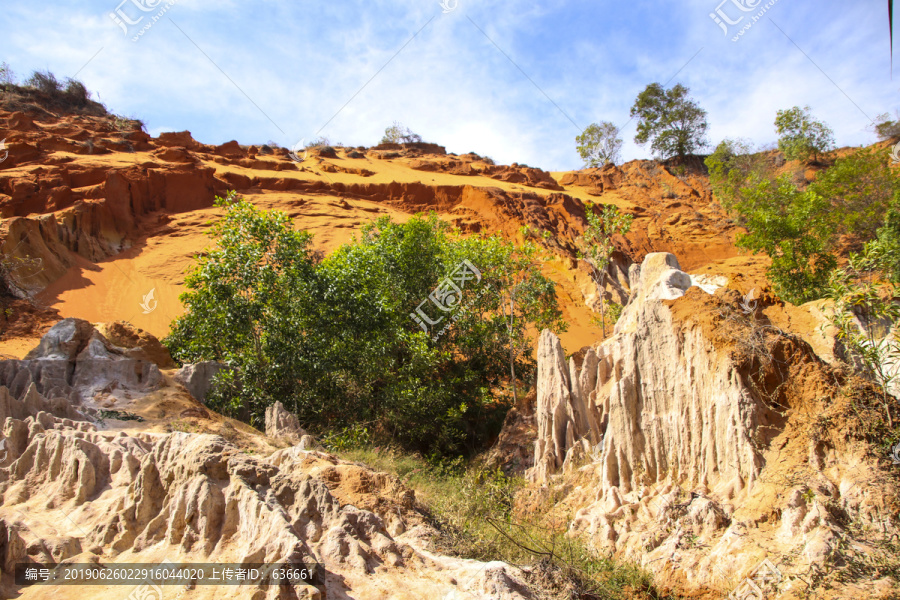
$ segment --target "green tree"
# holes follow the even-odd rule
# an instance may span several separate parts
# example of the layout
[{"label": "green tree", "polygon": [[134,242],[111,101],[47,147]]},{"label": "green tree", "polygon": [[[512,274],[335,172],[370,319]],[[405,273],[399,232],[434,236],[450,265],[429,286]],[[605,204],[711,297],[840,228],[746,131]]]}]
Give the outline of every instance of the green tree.
[{"label": "green tree", "polygon": [[662,158],[677,156],[682,159],[706,146],[707,112],[688,96],[689,89],[679,83],[667,90],[658,83],[652,83],[639,94],[630,112],[631,116],[639,118],[635,140],[640,145],[651,142],[651,148],[655,156]]},{"label": "green tree", "polygon": [[[225,209],[225,215],[211,227],[210,234],[217,242],[216,247],[200,259],[196,268],[185,279],[187,290],[181,297],[186,313],[174,322],[166,343],[179,361],[219,360],[232,367],[222,374],[214,402],[219,409],[257,425],[266,407],[275,401],[291,399],[301,366],[302,342],[306,328],[306,301],[316,289],[314,255],[310,247],[311,235],[293,230],[288,217],[282,213],[261,211],[232,193],[225,199],[217,198],[216,205]],[[294,328],[298,335],[289,335],[288,327]]]},{"label": "green tree", "polygon": [[900,137],[900,112],[898,112],[893,120],[889,113],[885,113],[877,115],[871,129],[875,132],[879,139],[884,141],[893,139]]},{"label": "green tree", "polygon": [[494,247],[493,251],[502,256],[495,271],[501,292],[499,305],[500,315],[504,319],[509,349],[509,365],[514,404],[518,404],[516,366],[534,344],[524,326],[531,323],[537,332],[547,328],[560,332],[568,329],[558,305],[548,300],[555,296],[555,284],[540,272],[543,253],[538,245],[528,240],[530,232],[529,227],[524,227],[521,232],[526,239],[522,245],[514,246],[497,237],[490,239],[489,243]]},{"label": "green tree", "polygon": [[401,144],[416,143],[422,143],[422,137],[413,132],[407,127],[400,123],[395,121],[393,124],[385,129],[385,133],[381,141],[382,144],[389,143]]},{"label": "green tree", "polygon": [[806,161],[810,159],[817,159],[820,154],[830,151],[834,148],[834,138],[833,131],[823,122],[815,119],[811,114],[811,108],[807,106],[803,108],[796,106],[790,109],[778,111],[775,122],[776,132],[779,137],[778,146],[788,160],[797,160]]},{"label": "green tree", "polygon": [[[518,344],[545,315],[558,313],[553,285],[535,273],[510,293],[508,274],[516,271],[518,247],[497,237],[461,237],[435,216],[413,218],[401,225],[384,217],[364,227],[359,237],[322,260],[310,248],[310,235],[295,231],[285,214],[264,212],[233,196],[218,203],[226,212],[211,232],[218,244],[187,279],[186,313],[175,322],[167,344],[178,361],[222,360],[231,368],[219,374],[208,401],[215,408],[258,424],[267,405],[278,399],[293,410],[303,423],[323,430],[354,427],[357,432],[427,453],[473,450],[498,432],[508,404],[491,393],[513,374],[527,376],[534,370],[533,358],[526,352],[509,362],[511,344]],[[515,293],[515,318],[511,321],[501,308],[508,294]]]},{"label": "green tree", "polygon": [[748,233],[738,236],[738,246],[757,252],[765,252],[773,261],[767,273],[776,291],[784,299],[797,305],[824,296],[830,273],[837,263],[836,258],[831,252],[835,223],[834,214],[827,199],[812,191],[799,191],[792,183],[789,176],[785,175],[773,181],[765,180],[741,190],[744,198],[735,205],[736,210],[745,217]]},{"label": "green tree", "polygon": [[619,129],[611,122],[603,121],[598,124],[594,123],[587,127],[576,139],[578,152],[584,162],[585,166],[594,168],[601,167],[607,164],[616,164],[620,159],[620,153],[623,141],[619,136]]},{"label": "green tree", "polygon": [[606,280],[612,255],[615,250],[613,236],[627,234],[630,230],[633,219],[632,215],[621,213],[614,205],[606,205],[598,212],[594,210],[594,204],[588,203],[586,207],[587,226],[581,239],[579,257],[590,265],[592,270],[592,277],[597,287],[600,299],[601,321],[604,339],[606,335],[606,307],[605,292]]}]

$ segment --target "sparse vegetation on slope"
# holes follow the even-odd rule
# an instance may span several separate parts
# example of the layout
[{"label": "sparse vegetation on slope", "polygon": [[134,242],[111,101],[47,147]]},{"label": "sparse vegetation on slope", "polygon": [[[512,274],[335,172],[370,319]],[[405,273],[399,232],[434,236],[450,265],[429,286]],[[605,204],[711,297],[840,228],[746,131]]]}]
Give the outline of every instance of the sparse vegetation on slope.
[{"label": "sparse vegetation on slope", "polygon": [[756,252],[765,252],[772,260],[769,277],[781,298],[797,304],[824,297],[830,273],[846,255],[846,250],[859,247],[876,236],[890,207],[897,205],[900,192],[900,179],[891,167],[887,150],[860,149],[838,159],[804,188],[797,185],[788,172],[776,176],[776,169],[761,155],[752,153],[748,146],[726,140],[705,160],[710,172],[710,183],[720,202],[737,216],[748,232],[738,238],[738,245]]},{"label": "sparse vegetation on slope", "polygon": [[360,443],[341,452],[343,457],[395,475],[416,492],[417,498],[440,533],[433,545],[438,552],[486,561],[499,560],[522,567],[540,598],[551,600],[577,598],[584,600],[650,600],[675,599],[655,588],[649,573],[636,566],[616,561],[596,551],[583,539],[566,535],[571,515],[561,513],[554,507],[560,498],[553,492],[535,494],[521,478],[508,476],[498,469],[491,469],[478,462],[465,463],[461,459],[430,461],[416,456]]},{"label": "sparse vegetation on slope", "polygon": [[2,99],[4,108],[21,111],[29,103],[53,109],[101,116],[107,114],[106,108],[101,104],[91,99],[92,95],[83,82],[69,77],[61,82],[51,71],[34,71],[21,85],[17,85],[15,74],[6,62],[0,65],[0,88],[9,95]]}]

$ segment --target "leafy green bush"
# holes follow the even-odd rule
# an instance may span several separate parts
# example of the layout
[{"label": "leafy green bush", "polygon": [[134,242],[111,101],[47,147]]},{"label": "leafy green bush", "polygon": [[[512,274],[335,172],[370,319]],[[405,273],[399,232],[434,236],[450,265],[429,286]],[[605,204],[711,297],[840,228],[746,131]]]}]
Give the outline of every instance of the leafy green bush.
[{"label": "leafy green bush", "polygon": [[796,106],[787,110],[778,110],[775,122],[776,132],[779,136],[778,144],[788,160],[803,160],[816,159],[821,154],[834,148],[834,140],[833,131],[823,122],[816,120],[811,114],[811,108],[807,106],[803,108]]},{"label": "leafy green bush", "polygon": [[769,255],[772,259],[769,275],[778,294],[790,302],[799,303],[823,297],[827,289],[830,271],[837,265],[838,258],[835,254],[840,244],[861,244],[874,238],[880,230],[885,237],[884,248],[895,248],[890,228],[883,228],[885,214],[900,195],[900,179],[891,168],[887,151],[860,150],[838,160],[803,191],[794,186],[788,174],[773,180],[763,157],[751,153],[748,146],[726,140],[706,159],[713,191],[726,208],[738,215],[740,222],[749,232],[738,237],[738,246]]},{"label": "leafy green bush", "polygon": [[765,179],[769,179],[769,167],[764,155],[755,151],[753,147],[749,142],[741,140],[724,139],[704,161],[708,170],[710,184],[715,198],[728,210],[732,210],[742,197],[741,190]]},{"label": "leafy green bush", "polygon": [[867,249],[871,254],[873,259],[879,267],[885,279],[900,287],[900,200],[899,198],[887,212],[884,225],[879,231],[875,239],[867,245]]},{"label": "leafy green bush", "polygon": [[[599,212],[594,210],[594,204],[588,203],[586,207],[586,215],[587,225],[583,236],[579,241],[579,257],[591,266],[593,279],[600,296],[600,319],[604,339],[606,335],[606,310],[609,305],[605,298],[608,270],[615,247],[612,236],[627,234],[630,230],[633,220],[633,215],[623,214],[614,205],[605,205]],[[621,313],[621,306],[613,321],[614,324]]]},{"label": "leafy green bush", "polygon": [[741,190],[744,198],[735,205],[736,210],[745,217],[748,233],[738,236],[738,246],[757,252],[763,251],[773,260],[768,275],[777,293],[785,300],[797,304],[823,297],[830,272],[838,263],[831,251],[834,231],[834,221],[828,200],[813,192],[803,192],[796,189],[786,174],[774,181],[764,180],[754,186]]},{"label": "leafy green bush", "polygon": [[896,367],[900,360],[900,340],[888,334],[900,324],[900,307],[895,300],[900,282],[897,248],[900,241],[900,214],[893,209],[877,239],[867,244],[861,253],[852,255],[846,267],[836,270],[831,274],[828,297],[834,302],[834,312],[831,321],[837,330],[837,336],[862,367],[861,371],[878,385],[887,425],[893,427],[893,414],[898,403],[889,390],[900,377]]},{"label": "leafy green bush", "polygon": [[[311,235],[293,230],[287,215],[262,211],[232,195],[216,203],[227,211],[210,233],[219,243],[186,279],[185,314],[176,320],[166,344],[180,361],[221,360],[231,367],[218,375],[208,403],[226,413],[258,424],[267,406],[279,399],[307,425],[324,428],[365,423],[374,439],[384,438],[422,452],[456,452],[474,449],[498,431],[508,405],[490,394],[511,373],[527,379],[535,368],[530,352],[516,354],[531,327],[562,327],[553,284],[536,270],[522,269],[527,252],[497,237],[460,238],[436,217],[415,217],[403,225],[383,218],[364,227],[361,236],[320,261],[310,247]],[[462,292],[447,284],[447,275],[457,272],[464,259],[479,270],[480,281],[471,280]],[[512,314],[500,307],[509,301],[512,285],[518,286]],[[510,281],[510,272],[527,274],[521,281]]]},{"label": "leafy green bush", "polygon": [[850,235],[864,241],[873,239],[884,222],[884,216],[893,199],[900,193],[900,178],[892,168],[888,150],[861,149],[837,160],[833,166],[818,175],[815,181],[809,186],[809,190],[829,200],[831,210],[835,211],[836,233]]}]

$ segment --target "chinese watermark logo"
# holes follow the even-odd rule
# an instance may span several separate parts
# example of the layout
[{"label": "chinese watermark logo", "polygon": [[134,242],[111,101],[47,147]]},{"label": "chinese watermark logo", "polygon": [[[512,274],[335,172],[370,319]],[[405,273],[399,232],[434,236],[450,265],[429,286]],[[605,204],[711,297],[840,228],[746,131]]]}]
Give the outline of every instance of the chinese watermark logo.
[{"label": "chinese watermark logo", "polygon": [[152,288],[149,293],[144,296],[142,301],[140,305],[143,310],[143,314],[150,314],[156,309],[158,305],[158,301],[154,299],[155,292],[155,288]]},{"label": "chinese watermark logo", "polygon": [[444,14],[450,13],[458,7],[458,0],[441,0],[440,5]]},{"label": "chinese watermark logo", "polygon": [[766,596],[766,592],[769,587],[774,587],[782,578],[781,573],[769,559],[765,559],[738,586],[727,598],[729,600],[764,600]]},{"label": "chinese watermark logo", "polygon": [[900,442],[898,442],[892,449],[891,455],[892,459],[892,463],[895,465],[900,465]]},{"label": "chinese watermark logo", "polygon": [[411,318],[428,334],[431,326],[437,325],[446,319],[448,315],[446,314],[435,320],[431,319],[422,307],[430,300],[441,313],[454,313],[459,309],[462,297],[462,292],[468,281],[473,280],[477,283],[481,281],[482,277],[481,271],[468,260],[463,260],[452,274],[446,278],[429,294],[429,298],[421,302],[416,309],[416,313],[410,313]]},{"label": "chinese watermark logo", "polygon": [[[122,29],[126,36],[133,35],[131,41],[135,42],[160,19],[178,0],[165,0],[165,4],[160,8],[164,0],[123,0],[113,12],[109,13],[109,17]],[[125,10],[125,5],[129,5],[129,10]],[[145,17],[149,20],[144,22]],[[151,16],[153,12],[157,13]]]},{"label": "chinese watermark logo", "polygon": [[[891,158],[892,164],[900,164],[900,141],[892,147]],[[0,149],[2,149],[2,146],[0,146]],[[0,162],[2,162],[2,159],[0,159]]]},{"label": "chinese watermark logo", "polygon": [[8,156],[8,151],[7,147],[5,143],[5,138],[2,140],[0,140],[0,152],[2,152],[2,155],[0,155],[0,163],[4,162]]},{"label": "chinese watermark logo", "polygon": [[754,314],[756,310],[757,306],[757,302],[754,295],[756,290],[757,289],[753,288],[748,293],[744,295],[740,305],[741,310],[747,315],[749,316]]},{"label": "chinese watermark logo", "polygon": [[132,590],[132,591],[125,600],[163,600],[163,593],[162,588],[158,585],[149,582],[140,585]]},{"label": "chinese watermark logo", "polygon": [[304,162],[308,158],[309,152],[307,145],[305,143],[305,139],[302,139],[292,147],[289,157],[293,162],[299,163]]},{"label": "chinese watermark logo", "polygon": [[[748,30],[765,15],[765,13],[779,0],[770,0],[760,8],[763,0],[722,0],[713,12],[708,15],[723,31],[724,35],[728,37],[730,26],[741,26],[740,30],[732,37],[731,41],[736,42]],[[725,5],[733,5],[733,8],[724,9]],[[755,15],[747,14],[759,10]]]}]

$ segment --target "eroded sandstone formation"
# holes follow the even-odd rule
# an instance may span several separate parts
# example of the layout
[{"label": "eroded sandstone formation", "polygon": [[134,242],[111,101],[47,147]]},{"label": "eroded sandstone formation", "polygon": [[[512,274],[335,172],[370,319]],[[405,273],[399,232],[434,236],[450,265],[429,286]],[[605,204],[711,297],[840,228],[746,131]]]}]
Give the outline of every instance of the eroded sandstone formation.
[{"label": "eroded sandstone formation", "polygon": [[[171,384],[155,369],[154,379],[134,380],[149,362],[129,357],[86,322],[68,318],[52,329],[25,361],[0,361],[0,415],[3,452],[0,467],[0,590],[5,597],[44,598],[50,593],[67,593],[74,598],[123,598],[131,589],[99,586],[48,589],[37,586],[14,587],[11,576],[16,564],[69,562],[103,564],[146,562],[301,563],[317,566],[315,578],[305,584],[270,587],[245,585],[237,587],[202,586],[178,590],[179,597],[272,599],[335,598],[475,598],[531,599],[520,571],[501,563],[482,563],[436,555],[427,550],[430,531],[416,509],[413,494],[394,479],[314,450],[309,443],[257,453],[217,435],[184,432],[164,433],[115,425],[77,410],[71,401],[90,403],[91,393],[110,378],[132,397],[132,403],[151,402]],[[273,432],[281,436],[297,433],[283,408],[273,416]],[[145,340],[150,348],[159,342]]]},{"label": "eroded sandstone formation", "polygon": [[[535,466],[526,473],[534,482],[560,486],[576,474],[582,485],[570,492],[565,505],[578,508],[569,533],[585,537],[597,548],[646,565],[662,582],[727,594],[765,558],[781,567],[781,578],[770,591],[783,599],[809,579],[809,571],[832,555],[852,528],[875,526],[898,531],[897,520],[872,482],[878,480],[876,461],[864,459],[858,446],[842,446],[842,436],[828,439],[816,427],[814,414],[824,413],[823,399],[836,394],[835,376],[806,343],[767,324],[762,307],[748,306],[735,290],[708,288],[714,295],[700,289],[669,254],[651,254],[632,273],[631,298],[610,339],[584,350],[578,363],[573,356],[567,365],[558,338],[547,330],[541,335],[538,353]],[[889,577],[869,582],[864,592],[876,598],[896,584]]]}]

